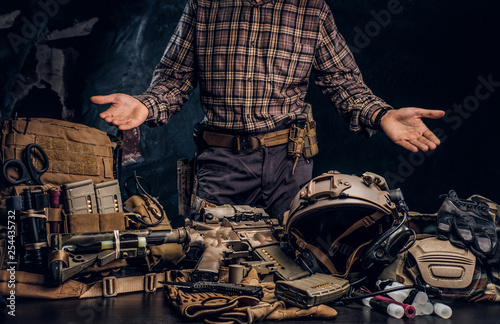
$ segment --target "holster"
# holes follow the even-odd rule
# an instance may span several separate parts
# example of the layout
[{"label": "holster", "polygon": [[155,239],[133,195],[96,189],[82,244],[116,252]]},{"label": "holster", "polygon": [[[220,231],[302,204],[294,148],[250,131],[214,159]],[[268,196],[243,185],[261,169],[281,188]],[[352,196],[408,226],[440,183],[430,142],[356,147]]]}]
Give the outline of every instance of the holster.
[{"label": "holster", "polygon": [[292,170],[292,174],[293,174],[300,156],[303,155],[305,159],[309,159],[318,154],[319,151],[318,146],[316,134],[316,123],[312,117],[312,112],[313,111],[309,110],[308,118],[304,121],[305,120],[300,120],[296,122],[291,125],[290,130],[288,146],[288,155],[295,160],[294,165]]},{"label": "holster", "polygon": [[316,134],[316,123],[313,119],[309,119],[305,121],[299,121],[293,124],[290,128],[290,134],[288,146],[288,154],[293,158],[297,158],[303,155],[305,159],[309,159],[316,155],[319,152]]}]

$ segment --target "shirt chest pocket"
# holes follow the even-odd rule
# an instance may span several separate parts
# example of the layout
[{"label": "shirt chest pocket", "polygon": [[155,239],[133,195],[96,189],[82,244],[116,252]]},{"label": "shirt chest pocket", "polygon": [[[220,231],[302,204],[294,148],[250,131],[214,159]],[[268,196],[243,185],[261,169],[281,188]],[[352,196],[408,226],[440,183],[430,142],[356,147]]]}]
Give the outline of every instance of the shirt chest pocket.
[{"label": "shirt chest pocket", "polygon": [[272,57],[272,69],[274,76],[274,80],[278,82],[289,83],[299,82],[305,79],[308,79],[314,57],[314,50],[313,46],[304,44],[297,42],[283,42],[278,41]]}]

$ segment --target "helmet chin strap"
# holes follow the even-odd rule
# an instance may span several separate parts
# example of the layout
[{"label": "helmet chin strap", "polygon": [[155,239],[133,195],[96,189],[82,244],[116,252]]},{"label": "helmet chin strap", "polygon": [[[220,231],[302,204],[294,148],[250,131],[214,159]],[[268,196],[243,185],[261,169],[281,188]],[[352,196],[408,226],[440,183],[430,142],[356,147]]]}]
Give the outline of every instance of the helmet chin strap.
[{"label": "helmet chin strap", "polygon": [[310,251],[330,272],[333,275],[338,275],[338,272],[329,257],[318,248],[308,243],[294,230],[293,229],[291,233],[296,239],[297,244],[300,248],[305,250],[306,249]]},{"label": "helmet chin strap", "polygon": [[386,214],[379,211],[377,211],[372,214],[364,217],[356,222],[352,225],[333,242],[328,250],[330,257],[333,257],[339,249],[339,241],[343,238],[351,234],[360,228],[364,227],[366,228],[374,224]]},{"label": "helmet chin strap", "polygon": [[318,248],[308,243],[294,230],[290,233],[295,237],[298,245],[301,249],[310,251],[316,258],[320,262],[327,268],[332,275],[345,278],[349,273],[352,266],[359,258],[358,253],[359,255],[360,250],[372,242],[372,240],[366,242],[357,247],[350,255],[346,263],[346,270],[344,274],[339,273],[329,257]]}]

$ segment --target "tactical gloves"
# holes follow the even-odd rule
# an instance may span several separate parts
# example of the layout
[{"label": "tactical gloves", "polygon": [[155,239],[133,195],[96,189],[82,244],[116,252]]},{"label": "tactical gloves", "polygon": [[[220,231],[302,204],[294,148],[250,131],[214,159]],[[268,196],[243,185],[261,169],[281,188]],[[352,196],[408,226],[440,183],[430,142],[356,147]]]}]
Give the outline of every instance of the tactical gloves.
[{"label": "tactical gloves", "polygon": [[[194,293],[175,287],[167,286],[165,292],[166,297],[169,303],[180,311],[183,316],[191,320],[202,320],[208,324],[251,324],[259,321],[268,320],[277,320],[307,318],[313,318],[322,320],[333,319],[337,314],[337,310],[325,305],[320,305],[303,309],[288,306],[282,301],[278,301],[274,293],[275,284],[260,282],[257,272],[253,268],[239,284],[246,285],[258,285],[263,287],[264,296],[261,300],[248,296],[228,296],[217,293]],[[182,270],[178,271],[166,271],[166,281],[177,281],[184,282],[189,281],[191,274],[191,270]],[[225,276],[221,274],[221,279]]]},{"label": "tactical gloves", "polygon": [[437,217],[437,230],[439,238],[448,240],[457,247],[470,249],[482,264],[490,264],[498,262],[496,255],[498,247],[498,240],[496,232],[496,227],[493,217],[489,212],[489,208],[487,204],[477,201],[472,201],[458,198],[455,191],[450,190],[438,212]]}]

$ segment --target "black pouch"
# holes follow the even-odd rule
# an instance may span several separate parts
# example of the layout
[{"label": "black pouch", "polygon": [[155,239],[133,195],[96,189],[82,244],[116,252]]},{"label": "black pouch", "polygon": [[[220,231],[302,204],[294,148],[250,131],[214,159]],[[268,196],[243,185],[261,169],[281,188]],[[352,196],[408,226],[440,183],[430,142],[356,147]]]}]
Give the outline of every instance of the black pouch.
[{"label": "black pouch", "polygon": [[200,153],[206,148],[206,144],[203,139],[203,134],[207,127],[203,124],[201,123],[197,123],[194,125],[193,132],[193,139],[195,144],[197,148],[198,153]]}]

